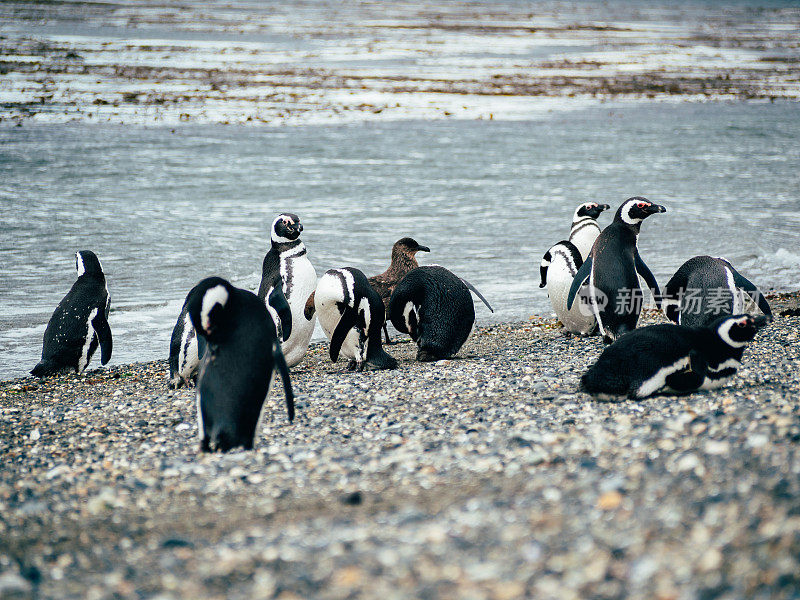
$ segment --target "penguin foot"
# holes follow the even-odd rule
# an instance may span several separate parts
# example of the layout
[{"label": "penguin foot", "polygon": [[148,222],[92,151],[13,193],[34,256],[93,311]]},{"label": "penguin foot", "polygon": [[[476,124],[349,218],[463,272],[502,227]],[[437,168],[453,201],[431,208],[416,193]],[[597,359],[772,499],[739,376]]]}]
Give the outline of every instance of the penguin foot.
[{"label": "penguin foot", "polygon": [[423,348],[419,348],[417,353],[416,360],[420,362],[432,362],[440,359],[440,357]]},{"label": "penguin foot", "polygon": [[357,368],[359,363],[358,363],[354,360],[350,360],[347,366],[347,370],[350,371],[356,371]]}]

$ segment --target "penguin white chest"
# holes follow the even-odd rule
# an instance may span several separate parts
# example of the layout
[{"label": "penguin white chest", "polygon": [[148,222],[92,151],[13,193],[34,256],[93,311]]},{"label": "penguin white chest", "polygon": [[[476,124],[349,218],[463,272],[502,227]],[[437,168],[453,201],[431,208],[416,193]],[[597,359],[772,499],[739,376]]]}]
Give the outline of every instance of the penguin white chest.
[{"label": "penguin white chest", "polygon": [[316,316],[313,316],[311,320],[307,320],[304,315],[305,304],[309,296],[315,290],[317,283],[316,271],[307,256],[303,254],[302,256],[286,259],[281,266],[281,275],[284,283],[283,290],[289,304],[292,316],[292,331],[290,337],[282,343],[282,349],[288,366],[293,366],[299,363],[307,350],[315,326]]},{"label": "penguin white chest", "polygon": [[[342,283],[337,277],[326,274],[320,280],[315,293],[315,309],[321,326],[327,338],[331,340],[342,315],[340,311],[340,305],[345,304],[345,291],[342,287]],[[345,358],[362,362],[366,360],[367,341],[366,332],[354,326],[346,335],[339,352]],[[352,290],[348,290],[348,296],[352,299]]]},{"label": "penguin white chest", "polygon": [[568,263],[557,253],[555,252],[547,274],[547,290],[555,313],[566,329],[571,332],[587,335],[593,331],[596,325],[596,320],[591,307],[584,302],[580,290],[571,309],[567,311],[567,297],[575,275],[569,267]]},{"label": "penguin white chest", "polygon": [[577,248],[584,262],[589,254],[595,241],[600,233],[600,229],[596,222],[592,219],[585,219],[574,224],[569,237],[569,241],[573,243]]}]

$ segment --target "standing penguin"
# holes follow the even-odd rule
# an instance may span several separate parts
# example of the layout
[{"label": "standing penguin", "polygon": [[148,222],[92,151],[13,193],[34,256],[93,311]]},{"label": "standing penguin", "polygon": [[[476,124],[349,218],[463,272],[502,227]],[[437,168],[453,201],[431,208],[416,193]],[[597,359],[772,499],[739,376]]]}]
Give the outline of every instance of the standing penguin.
[{"label": "standing penguin", "polygon": [[637,240],[641,223],[644,219],[653,214],[666,212],[666,208],[641,197],[631,197],[619,207],[612,223],[603,230],[595,242],[589,256],[580,268],[573,281],[567,299],[567,310],[571,309],[578,289],[589,278],[589,300],[605,342],[610,343],[626,332],[634,329],[637,325],[643,302],[643,295],[637,273],[643,277],[658,304],[660,300],[660,292],[654,277],[638,253]]},{"label": "standing penguin", "polygon": [[540,269],[541,277],[540,288],[547,287],[547,292],[556,315],[567,331],[583,335],[589,335],[597,328],[597,323],[591,307],[580,301],[572,306],[571,310],[566,310],[567,296],[574,277],[584,262],[577,247],[569,241],[562,241],[550,248],[543,258]]},{"label": "standing penguin", "polygon": [[597,361],[581,378],[581,391],[601,395],[626,395],[632,399],[639,399],[658,393],[688,393],[701,389],[712,389],[724,385],[736,374],[745,348],[760,328],[767,324],[768,319],[762,316],[738,315],[721,317],[713,321],[709,327],[690,327],[682,325],[662,324],[648,326],[629,332],[604,350]]},{"label": "standing penguin", "polygon": [[[271,230],[271,247],[265,256],[262,267],[262,277],[257,296],[266,304],[276,323],[280,324],[280,338],[284,340],[282,347],[286,362],[290,367],[300,363],[307,349],[315,326],[315,317],[305,318],[304,309],[307,298],[315,290],[317,283],[316,271],[308,258],[305,246],[299,237],[303,227],[297,215],[289,213],[281,213],[273,222]],[[288,303],[288,312],[284,306]]]},{"label": "standing penguin", "polygon": [[570,234],[568,240],[576,246],[580,253],[582,260],[586,260],[596,239],[599,235],[601,230],[596,220],[603,211],[611,207],[607,204],[600,204],[593,202],[589,202],[581,204],[577,207],[574,213]]},{"label": "standing penguin", "polygon": [[350,370],[379,369],[393,369],[397,367],[397,361],[383,350],[381,343],[381,331],[385,318],[385,309],[379,295],[370,285],[365,275],[358,269],[348,267],[328,270],[321,278],[313,296],[313,307],[310,298],[305,311],[307,319],[315,312],[319,315],[320,325],[330,341],[330,356],[332,361],[336,362],[340,353],[350,360],[348,367]]},{"label": "standing penguin", "polygon": [[475,319],[474,305],[470,292],[474,292],[493,313],[491,306],[473,286],[441,266],[423,266],[409,272],[397,285],[390,301],[388,313],[393,325],[401,332],[408,333],[418,346],[417,361],[432,361],[451,357],[458,352],[473,330]]},{"label": "standing penguin", "polygon": [[64,368],[71,368],[80,373],[87,367],[99,344],[101,351],[101,364],[105,366],[112,356],[112,334],[107,320],[110,308],[110,298],[101,264],[94,252],[84,250],[76,253],[76,267],[78,278],[64,298],[59,303],[49,321],[44,334],[42,356],[41,361],[32,369],[31,374],[37,377],[45,377],[55,373]]},{"label": "standing penguin", "polygon": [[[431,252],[428,247],[419,245],[413,238],[405,237],[394,243],[391,253],[391,262],[389,268],[381,274],[368,278],[369,283],[379,294],[385,307],[388,309],[390,298],[398,282],[410,271],[419,266],[414,254],[420,251]],[[383,324],[386,343],[391,343],[385,321]]]},{"label": "standing penguin", "polygon": [[275,324],[262,301],[251,292],[234,287],[227,281],[218,277],[204,279],[194,287],[187,299],[188,313],[194,329],[205,341],[207,348],[201,361],[196,392],[198,417],[198,428],[202,451],[226,451],[238,447],[252,450],[256,429],[263,404],[268,395],[276,371],[280,371],[283,382],[289,421],[294,419],[294,399],[287,366],[280,348]]},{"label": "standing penguin", "polygon": [[719,317],[725,315],[744,313],[744,298],[741,290],[747,293],[769,319],[773,318],[769,304],[764,296],[753,283],[743,276],[725,259],[704,255],[691,258],[682,265],[666,285],[663,303],[665,313],[668,318],[676,323],[689,326],[702,327]]}]

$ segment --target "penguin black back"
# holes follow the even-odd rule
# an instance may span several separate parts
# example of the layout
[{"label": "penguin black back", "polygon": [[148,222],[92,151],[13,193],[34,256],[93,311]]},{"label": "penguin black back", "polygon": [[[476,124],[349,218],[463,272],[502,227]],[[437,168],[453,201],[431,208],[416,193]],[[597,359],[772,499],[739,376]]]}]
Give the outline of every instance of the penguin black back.
[{"label": "penguin black back", "polygon": [[424,266],[410,271],[397,285],[389,303],[389,316],[395,328],[410,335],[418,346],[417,359],[421,361],[437,360],[455,355],[470,335],[475,321],[475,311],[469,285],[450,271],[440,266]]},{"label": "penguin black back", "polygon": [[294,419],[293,395],[288,370],[277,337],[276,327],[265,306],[254,293],[234,287],[224,279],[213,277],[201,281],[191,292],[187,302],[189,316],[198,335],[204,338],[207,348],[200,365],[197,387],[198,423],[202,451],[226,451],[237,447],[252,448],[262,406],[268,394],[274,370],[280,371],[283,382],[289,421]]},{"label": "penguin black back", "polygon": [[719,317],[744,312],[744,302],[743,293],[747,293],[769,319],[773,318],[769,304],[764,296],[752,282],[743,276],[725,259],[704,255],[694,257],[686,261],[676,272],[666,285],[663,304],[665,313],[670,320],[683,325],[699,327],[706,326]]},{"label": "penguin black back", "polygon": [[105,365],[111,358],[113,346],[111,330],[107,320],[110,309],[110,298],[101,264],[94,252],[87,250],[76,252],[75,265],[79,277],[64,298],[59,303],[49,321],[44,334],[42,356],[41,361],[30,371],[34,376],[45,377],[67,367],[81,373],[87,366],[99,345],[101,351],[101,364]]}]

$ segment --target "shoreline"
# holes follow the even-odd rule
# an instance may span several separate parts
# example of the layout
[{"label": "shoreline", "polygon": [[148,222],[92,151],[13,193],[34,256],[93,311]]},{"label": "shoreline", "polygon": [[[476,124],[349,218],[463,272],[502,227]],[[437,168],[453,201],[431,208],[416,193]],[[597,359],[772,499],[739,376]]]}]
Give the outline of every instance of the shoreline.
[{"label": "shoreline", "polygon": [[401,364],[397,371],[348,373],[343,362],[332,364],[322,343],[291,374],[298,405],[296,423],[288,425],[279,385],[268,398],[254,450],[212,455],[198,453],[193,389],[167,390],[165,360],[43,380],[35,389],[23,389],[32,379],[0,382],[0,456],[0,590],[12,598],[281,598],[470,597],[481,598],[676,597],[720,593],[791,598],[800,584],[800,374],[800,317],[779,315],[798,306],[799,292],[771,298],[776,320],[756,337],[730,386],[687,396],[658,396],[640,401],[601,402],[576,391],[578,378],[603,348],[600,339],[565,336],[550,319],[477,328],[457,359],[417,364],[414,344],[407,341],[388,347]]}]

